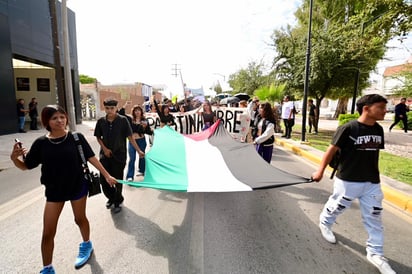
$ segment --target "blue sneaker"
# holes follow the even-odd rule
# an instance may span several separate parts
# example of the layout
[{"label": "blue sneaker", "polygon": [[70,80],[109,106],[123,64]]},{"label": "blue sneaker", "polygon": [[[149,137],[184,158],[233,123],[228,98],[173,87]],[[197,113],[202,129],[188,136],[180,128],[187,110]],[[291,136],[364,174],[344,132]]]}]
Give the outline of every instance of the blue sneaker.
[{"label": "blue sneaker", "polygon": [[53,266],[48,266],[50,267],[44,267],[40,272],[40,274],[55,274],[55,270],[54,270]]},{"label": "blue sneaker", "polygon": [[79,254],[76,259],[75,264],[75,268],[77,269],[83,266],[89,259],[93,251],[92,242],[90,241],[86,242],[82,242],[79,246]]}]

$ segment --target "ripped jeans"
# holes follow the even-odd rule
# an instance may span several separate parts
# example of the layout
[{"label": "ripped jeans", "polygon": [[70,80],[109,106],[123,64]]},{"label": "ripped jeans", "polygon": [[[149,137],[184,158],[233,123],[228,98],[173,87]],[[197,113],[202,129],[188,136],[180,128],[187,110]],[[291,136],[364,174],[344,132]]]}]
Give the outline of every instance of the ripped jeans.
[{"label": "ripped jeans", "polygon": [[339,215],[351,206],[352,202],[357,198],[359,199],[360,207],[363,223],[368,234],[368,237],[366,251],[370,254],[374,254],[383,255],[383,243],[384,241],[382,219],[382,205],[383,195],[380,184],[373,184],[369,182],[356,182],[344,181],[338,178],[335,178],[333,192],[326,203],[320,215],[320,223],[330,227],[334,224],[337,217]]}]

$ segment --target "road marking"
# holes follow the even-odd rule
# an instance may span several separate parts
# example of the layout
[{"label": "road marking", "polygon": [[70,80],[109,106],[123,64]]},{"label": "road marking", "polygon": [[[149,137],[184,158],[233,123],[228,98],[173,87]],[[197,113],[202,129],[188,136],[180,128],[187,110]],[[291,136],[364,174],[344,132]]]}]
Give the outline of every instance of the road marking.
[{"label": "road marking", "polygon": [[204,256],[203,252],[204,246],[203,247],[204,223],[204,193],[194,193],[193,201],[192,220],[190,242],[190,249],[189,256],[191,257],[189,260],[190,264],[188,273],[204,274]]},{"label": "road marking", "polygon": [[15,214],[29,206],[33,204],[44,197],[44,186],[40,186],[36,188],[5,203],[1,205],[0,206],[0,221],[2,221],[11,216]]}]

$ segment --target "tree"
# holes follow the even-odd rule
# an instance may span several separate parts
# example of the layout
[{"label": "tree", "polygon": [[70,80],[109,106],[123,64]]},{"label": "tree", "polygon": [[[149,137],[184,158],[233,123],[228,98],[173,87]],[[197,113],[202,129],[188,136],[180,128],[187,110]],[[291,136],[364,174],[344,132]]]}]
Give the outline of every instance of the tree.
[{"label": "tree", "polygon": [[212,89],[217,93],[215,94],[219,94],[223,92],[221,91],[223,91],[219,81],[218,81],[216,85],[214,85]]},{"label": "tree", "polygon": [[394,92],[400,96],[408,98],[408,97],[412,97],[412,64],[409,64],[405,66],[404,70],[403,70],[392,77],[393,78],[399,81],[402,85],[395,87]]},{"label": "tree", "polygon": [[81,84],[89,84],[96,83],[98,79],[90,77],[86,75],[80,74],[79,75],[79,80]]},{"label": "tree", "polygon": [[258,97],[261,100],[266,100],[270,102],[281,102],[282,98],[283,98],[284,90],[286,86],[287,85],[283,84],[277,85],[273,84],[269,86],[263,86],[257,89],[254,93],[254,95]]},{"label": "tree", "polygon": [[254,62],[251,62],[246,69],[242,69],[235,73],[230,75],[228,81],[230,85],[233,89],[233,93],[245,93],[249,95],[253,95],[254,91],[263,85],[267,83],[267,76],[264,75],[264,66],[262,62],[258,63]]},{"label": "tree", "polygon": [[[361,0],[341,1],[315,0],[312,24],[312,42],[310,72],[309,96],[316,99],[318,106],[325,97],[342,100],[342,107],[340,111],[346,110],[347,100],[354,95],[355,84],[361,90],[368,85],[369,75],[385,52],[385,46],[389,39],[397,35],[401,35],[411,28],[411,8],[410,4],[401,0],[377,0],[367,1]],[[285,29],[275,30],[272,36],[273,46],[278,53],[273,62],[273,69],[280,79],[286,83],[288,92],[302,95],[303,91],[305,64],[305,56],[307,41],[308,9],[308,1],[305,1],[295,14],[298,22],[295,27],[289,26]]]}]

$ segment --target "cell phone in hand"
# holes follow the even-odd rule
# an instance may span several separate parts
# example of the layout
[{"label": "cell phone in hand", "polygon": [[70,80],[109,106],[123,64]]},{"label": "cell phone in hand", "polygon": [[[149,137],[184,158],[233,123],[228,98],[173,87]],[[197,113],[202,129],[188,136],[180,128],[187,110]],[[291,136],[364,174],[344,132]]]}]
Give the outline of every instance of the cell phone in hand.
[{"label": "cell phone in hand", "polygon": [[[21,147],[22,149],[22,142],[18,139],[16,137],[15,142],[16,143],[17,143],[20,149]],[[23,159],[25,159],[25,155],[23,153]]]}]

